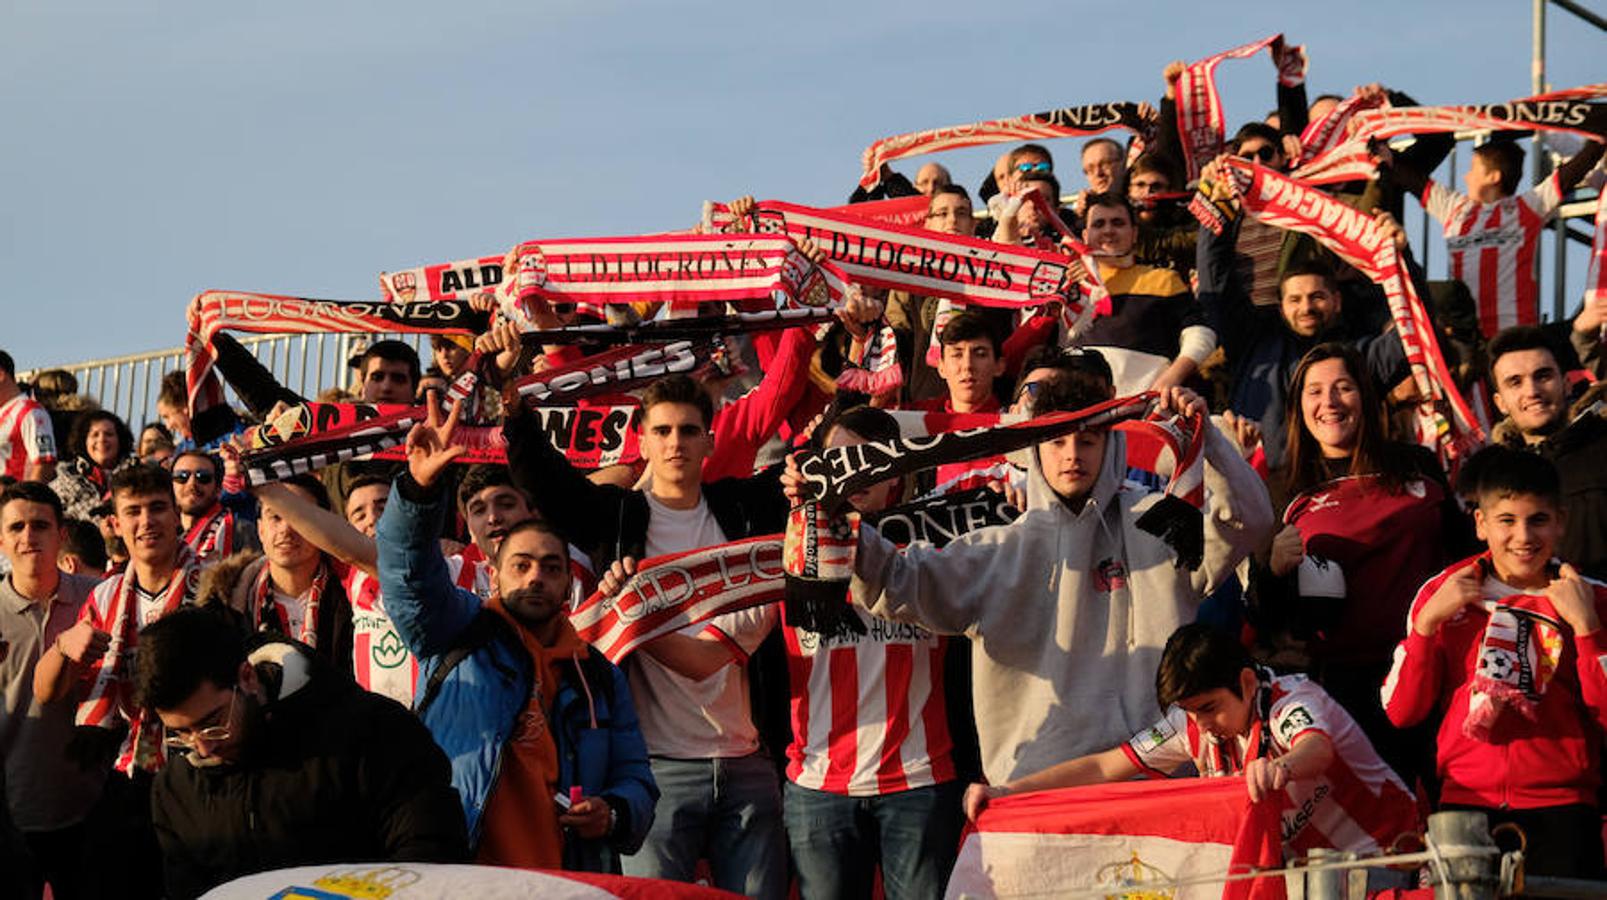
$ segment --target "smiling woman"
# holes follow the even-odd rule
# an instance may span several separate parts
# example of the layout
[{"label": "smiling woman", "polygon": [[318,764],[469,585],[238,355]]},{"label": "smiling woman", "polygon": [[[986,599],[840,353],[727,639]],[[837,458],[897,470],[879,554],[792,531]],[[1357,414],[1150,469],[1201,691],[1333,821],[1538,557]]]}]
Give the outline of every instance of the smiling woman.
[{"label": "smiling woman", "polygon": [[1267,567],[1257,567],[1251,584],[1257,623],[1275,650],[1308,656],[1315,678],[1355,716],[1384,759],[1409,782],[1427,764],[1408,748],[1424,744],[1393,728],[1384,717],[1377,693],[1417,586],[1463,548],[1470,538],[1469,524],[1457,505],[1437,463],[1426,451],[1386,439],[1384,406],[1359,354],[1347,345],[1327,342],[1310,350],[1295,369],[1286,403],[1290,503],[1283,514],[1284,528],[1273,540]]}]

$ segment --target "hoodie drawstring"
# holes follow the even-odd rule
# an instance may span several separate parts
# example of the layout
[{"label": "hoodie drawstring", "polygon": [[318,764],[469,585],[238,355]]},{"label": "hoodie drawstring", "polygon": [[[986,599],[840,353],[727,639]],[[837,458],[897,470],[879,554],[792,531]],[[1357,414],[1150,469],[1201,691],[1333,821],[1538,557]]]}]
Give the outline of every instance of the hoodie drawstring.
[{"label": "hoodie drawstring", "polygon": [[575,665],[579,679],[587,700],[590,723],[593,730],[598,728],[594,699],[585,675],[584,669],[580,662],[578,654],[573,654],[570,661]]}]

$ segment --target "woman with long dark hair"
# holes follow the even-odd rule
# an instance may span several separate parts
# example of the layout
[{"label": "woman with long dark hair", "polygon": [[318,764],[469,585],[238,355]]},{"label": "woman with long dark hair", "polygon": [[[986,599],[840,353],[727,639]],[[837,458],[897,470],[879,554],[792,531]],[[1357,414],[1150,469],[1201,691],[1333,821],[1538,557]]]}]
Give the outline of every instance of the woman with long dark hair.
[{"label": "woman with long dark hair", "polygon": [[58,468],[57,474],[50,486],[61,499],[67,518],[96,519],[95,510],[107,499],[111,475],[116,471],[134,462],[135,441],[130,430],[120,417],[106,410],[92,410],[79,416],[69,437],[68,448],[73,457]]},{"label": "woman with long dark hair", "polygon": [[1415,774],[1427,774],[1418,741],[1404,738],[1383,715],[1379,693],[1417,588],[1449,562],[1469,539],[1469,527],[1435,457],[1425,449],[1389,440],[1385,429],[1386,407],[1358,352],[1344,343],[1324,343],[1310,350],[1295,369],[1286,401],[1288,505],[1283,514],[1284,527],[1274,539],[1269,565],[1256,573],[1255,594],[1264,619],[1278,623],[1307,648],[1313,676],[1352,714],[1387,762],[1410,783]]}]

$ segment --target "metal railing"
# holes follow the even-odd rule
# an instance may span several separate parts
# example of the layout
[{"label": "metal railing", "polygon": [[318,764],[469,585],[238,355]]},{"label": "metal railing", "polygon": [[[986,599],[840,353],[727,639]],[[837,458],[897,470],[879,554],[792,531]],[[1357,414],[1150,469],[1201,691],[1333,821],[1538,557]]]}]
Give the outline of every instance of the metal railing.
[{"label": "metal railing", "polygon": [[[330,387],[346,387],[351,381],[348,370],[348,361],[359,345],[386,338],[399,339],[414,347],[427,367],[429,348],[426,335],[414,334],[278,334],[242,336],[240,342],[289,389],[309,398]],[[27,383],[44,369],[65,369],[78,380],[78,393],[95,399],[102,407],[117,414],[135,430],[157,420],[156,405],[162,377],[168,372],[182,370],[185,364],[184,348],[172,348],[18,372],[18,379]],[[226,385],[225,396],[232,405],[239,400]]]}]

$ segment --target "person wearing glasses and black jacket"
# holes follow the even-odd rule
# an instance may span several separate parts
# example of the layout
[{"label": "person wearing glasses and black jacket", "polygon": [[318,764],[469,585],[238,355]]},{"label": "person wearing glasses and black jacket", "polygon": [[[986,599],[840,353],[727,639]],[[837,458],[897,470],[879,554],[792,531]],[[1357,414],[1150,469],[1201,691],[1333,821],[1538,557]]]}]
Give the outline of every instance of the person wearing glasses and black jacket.
[{"label": "person wearing glasses and black jacket", "polygon": [[152,819],[162,851],[168,898],[192,898],[233,879],[256,872],[302,865],[345,862],[462,862],[468,859],[464,818],[446,758],[421,722],[395,701],[363,690],[304,646],[277,636],[245,636],[235,617],[215,607],[183,609],[147,627],[140,636],[136,687],[140,703],[161,718],[169,752],[177,756],[155,780],[151,802]]}]

